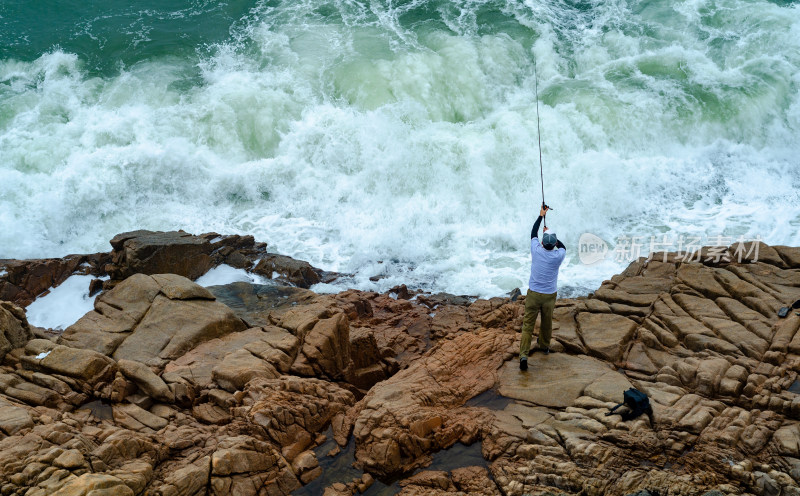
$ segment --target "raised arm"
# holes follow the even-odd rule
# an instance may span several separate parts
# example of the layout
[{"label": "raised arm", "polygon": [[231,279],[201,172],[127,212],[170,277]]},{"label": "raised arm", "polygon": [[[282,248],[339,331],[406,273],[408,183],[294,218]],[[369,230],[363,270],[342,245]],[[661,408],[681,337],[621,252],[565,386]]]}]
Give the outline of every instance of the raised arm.
[{"label": "raised arm", "polygon": [[543,216],[540,215],[536,220],[533,225],[531,233],[531,239],[536,238],[538,238],[538,233],[541,222],[543,220]]},{"label": "raised arm", "polygon": [[561,248],[566,249],[565,245],[563,245],[563,244],[560,239],[558,239],[556,244],[556,248]]}]

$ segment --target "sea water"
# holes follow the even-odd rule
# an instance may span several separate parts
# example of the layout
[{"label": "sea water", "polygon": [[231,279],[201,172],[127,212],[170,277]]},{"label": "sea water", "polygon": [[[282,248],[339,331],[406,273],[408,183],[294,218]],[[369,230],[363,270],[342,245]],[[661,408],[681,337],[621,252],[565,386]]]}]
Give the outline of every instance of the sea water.
[{"label": "sea water", "polygon": [[[621,269],[655,239],[674,250],[692,235],[701,244],[757,238],[771,244],[800,244],[800,3],[774,0],[545,0],[408,0],[162,0],[86,2],[45,0],[0,4],[0,258],[50,257],[109,250],[108,240],[120,231],[142,229],[251,234],[275,251],[306,260],[319,267],[352,275],[320,291],[353,287],[383,291],[399,283],[428,290],[485,296],[500,295],[526,283],[529,267],[529,232],[542,200],[538,141],[540,136],[545,199],[554,208],[547,221],[569,249],[559,282],[561,295],[585,293]],[[578,241],[587,232],[607,243],[606,259],[590,266],[580,262]]]}]

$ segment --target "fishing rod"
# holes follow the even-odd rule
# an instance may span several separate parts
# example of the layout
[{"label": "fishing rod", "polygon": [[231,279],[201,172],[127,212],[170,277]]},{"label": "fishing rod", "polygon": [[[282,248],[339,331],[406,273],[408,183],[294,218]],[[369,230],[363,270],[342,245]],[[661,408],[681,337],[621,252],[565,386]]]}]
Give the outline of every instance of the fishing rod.
[{"label": "fishing rod", "polygon": [[[536,56],[533,53],[535,84],[536,105],[537,127],[538,146],[539,152],[540,170],[540,174],[542,197],[542,208],[549,210],[554,210],[545,204],[544,190],[543,169],[540,126],[539,109],[538,101],[539,103],[538,90],[538,77],[536,60]],[[546,215],[544,218],[544,226],[546,229]]]}]

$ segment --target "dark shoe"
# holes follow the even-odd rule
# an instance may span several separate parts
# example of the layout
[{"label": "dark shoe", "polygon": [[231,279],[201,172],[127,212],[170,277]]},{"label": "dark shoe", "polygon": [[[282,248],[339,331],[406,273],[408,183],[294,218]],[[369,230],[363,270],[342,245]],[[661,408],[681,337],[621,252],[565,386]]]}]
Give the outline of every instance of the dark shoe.
[{"label": "dark shoe", "polygon": [[544,348],[540,348],[538,347],[533,351],[536,352],[541,352],[545,354],[549,354],[550,352],[550,351],[549,347]]},{"label": "dark shoe", "polygon": [[789,308],[791,307],[783,307],[781,308],[780,308],[777,314],[779,318],[785,318],[788,314],[791,309]]},{"label": "dark shoe", "polygon": [[528,369],[527,358],[521,358],[519,368],[520,366],[520,370],[525,371]]}]

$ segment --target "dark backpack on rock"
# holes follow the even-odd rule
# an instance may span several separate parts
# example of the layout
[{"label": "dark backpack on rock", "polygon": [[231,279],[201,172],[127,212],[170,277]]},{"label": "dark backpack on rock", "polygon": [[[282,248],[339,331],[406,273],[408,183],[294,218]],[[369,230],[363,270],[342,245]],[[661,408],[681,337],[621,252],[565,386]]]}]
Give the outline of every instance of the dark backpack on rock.
[{"label": "dark backpack on rock", "polygon": [[622,420],[626,421],[634,419],[638,417],[642,414],[647,414],[653,425],[653,412],[648,398],[646,394],[634,388],[630,388],[624,392],[623,399],[623,403],[618,404],[609,411],[605,416],[610,416],[619,408],[623,406],[628,407],[628,411],[621,413]]}]

